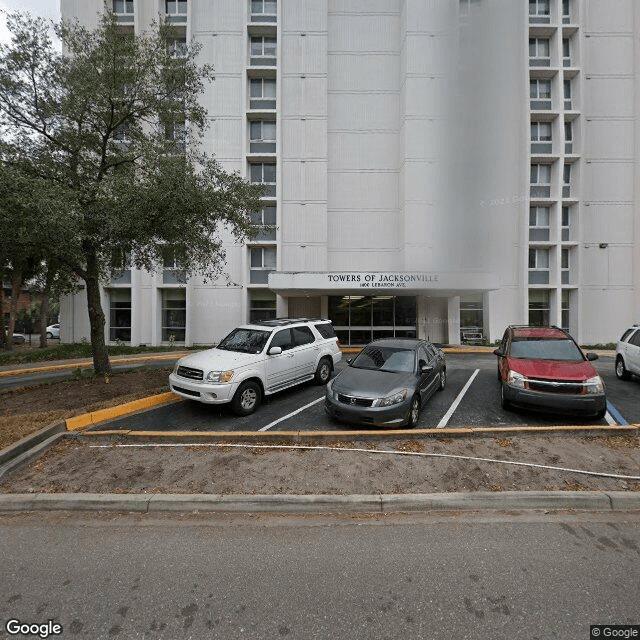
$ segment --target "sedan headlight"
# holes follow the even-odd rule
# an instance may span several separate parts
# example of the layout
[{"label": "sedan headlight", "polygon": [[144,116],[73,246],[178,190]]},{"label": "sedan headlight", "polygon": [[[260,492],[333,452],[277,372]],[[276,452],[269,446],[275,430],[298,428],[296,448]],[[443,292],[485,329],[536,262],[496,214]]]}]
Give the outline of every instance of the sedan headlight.
[{"label": "sedan headlight", "polygon": [[234,370],[228,370],[226,371],[211,371],[207,374],[206,379],[207,382],[220,383],[227,383],[231,381],[234,375]]},{"label": "sedan headlight", "polygon": [[390,406],[401,403],[406,399],[408,391],[407,389],[402,389],[401,391],[387,397],[375,399],[372,405],[374,407],[385,407]]},{"label": "sedan headlight", "polygon": [[507,378],[507,384],[516,387],[521,388],[525,388],[525,383],[528,379],[523,375],[514,371],[509,371]]},{"label": "sedan headlight", "polygon": [[585,389],[587,394],[599,394],[604,392],[604,385],[603,381],[600,376],[595,376],[585,381]]}]

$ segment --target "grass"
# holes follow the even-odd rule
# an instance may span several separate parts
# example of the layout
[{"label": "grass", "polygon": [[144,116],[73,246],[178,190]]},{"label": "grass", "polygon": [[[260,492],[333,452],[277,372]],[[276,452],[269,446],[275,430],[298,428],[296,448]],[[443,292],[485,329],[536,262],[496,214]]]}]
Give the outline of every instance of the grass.
[{"label": "grass", "polygon": [[[21,364],[80,358],[92,358],[91,344],[85,343],[77,343],[75,344],[62,344],[24,351],[6,351],[0,353],[0,365]],[[179,350],[187,350],[192,348],[182,346],[178,347],[164,346],[155,347],[141,346],[115,345],[108,347],[109,356],[169,352]],[[203,349],[200,345],[197,349]]]}]

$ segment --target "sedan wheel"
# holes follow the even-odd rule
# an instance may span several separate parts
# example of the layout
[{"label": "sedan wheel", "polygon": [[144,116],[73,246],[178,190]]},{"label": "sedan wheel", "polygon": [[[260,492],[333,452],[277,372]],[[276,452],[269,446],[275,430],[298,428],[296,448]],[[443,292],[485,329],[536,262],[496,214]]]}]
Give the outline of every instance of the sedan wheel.
[{"label": "sedan wheel", "polygon": [[254,412],[260,403],[261,397],[261,391],[259,386],[257,383],[249,381],[241,385],[237,391],[233,399],[232,404],[234,412],[238,415],[249,415]]},{"label": "sedan wheel", "polygon": [[48,331],[46,335],[47,339],[52,339],[53,337],[52,333]]},{"label": "sedan wheel", "polygon": [[417,425],[419,417],[420,409],[420,402],[417,395],[412,398],[407,427],[409,428],[413,428]]},{"label": "sedan wheel", "polygon": [[440,378],[439,391],[443,391],[445,387],[446,383],[446,369],[443,368],[440,374]]},{"label": "sedan wheel", "polygon": [[508,410],[511,408],[511,404],[509,400],[505,397],[505,385],[501,383],[501,404],[502,408]]}]

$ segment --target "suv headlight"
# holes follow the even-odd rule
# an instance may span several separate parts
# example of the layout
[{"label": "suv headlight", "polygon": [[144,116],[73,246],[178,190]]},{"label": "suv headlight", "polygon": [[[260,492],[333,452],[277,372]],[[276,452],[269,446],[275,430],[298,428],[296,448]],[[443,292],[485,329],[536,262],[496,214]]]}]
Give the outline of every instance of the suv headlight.
[{"label": "suv headlight", "polygon": [[521,388],[525,388],[525,383],[528,379],[523,375],[514,371],[509,371],[507,379],[507,384],[516,387]]},{"label": "suv headlight", "polygon": [[587,394],[599,394],[604,392],[604,383],[600,376],[595,376],[585,381],[585,389]]},{"label": "suv headlight", "polygon": [[375,399],[372,405],[374,407],[382,407],[391,406],[403,402],[406,398],[408,393],[407,389],[402,389],[401,391],[387,397]]},{"label": "suv headlight", "polygon": [[234,375],[234,370],[228,370],[226,371],[211,371],[207,374],[206,379],[207,382],[220,383],[227,383],[231,381]]}]

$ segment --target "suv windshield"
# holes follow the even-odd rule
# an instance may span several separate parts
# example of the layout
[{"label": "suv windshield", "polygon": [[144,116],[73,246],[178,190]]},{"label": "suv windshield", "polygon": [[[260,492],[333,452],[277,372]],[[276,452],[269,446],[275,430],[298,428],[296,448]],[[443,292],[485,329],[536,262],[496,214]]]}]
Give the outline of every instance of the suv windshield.
[{"label": "suv windshield", "polygon": [[237,328],[235,329],[221,341],[217,347],[219,349],[238,352],[256,354],[262,352],[270,335],[270,332],[258,330]]},{"label": "suv windshield", "polygon": [[356,368],[386,371],[393,372],[413,372],[415,359],[413,350],[389,347],[371,346],[366,346],[353,361],[352,366]]},{"label": "suv windshield", "polygon": [[572,340],[568,339],[528,338],[513,338],[509,355],[514,358],[533,359],[564,361],[582,361],[583,357],[581,352]]}]

